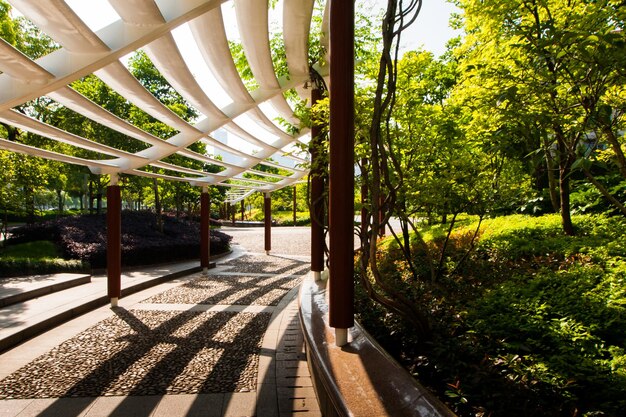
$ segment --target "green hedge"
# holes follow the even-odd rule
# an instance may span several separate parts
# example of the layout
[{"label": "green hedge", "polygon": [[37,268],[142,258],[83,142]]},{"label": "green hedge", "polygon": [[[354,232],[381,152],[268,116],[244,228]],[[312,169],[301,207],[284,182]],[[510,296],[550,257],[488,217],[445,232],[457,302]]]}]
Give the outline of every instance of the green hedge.
[{"label": "green hedge", "polygon": [[0,261],[0,278],[27,275],[34,275],[49,274],[67,272],[89,272],[89,265],[79,260],[49,259],[12,258],[2,258]]}]

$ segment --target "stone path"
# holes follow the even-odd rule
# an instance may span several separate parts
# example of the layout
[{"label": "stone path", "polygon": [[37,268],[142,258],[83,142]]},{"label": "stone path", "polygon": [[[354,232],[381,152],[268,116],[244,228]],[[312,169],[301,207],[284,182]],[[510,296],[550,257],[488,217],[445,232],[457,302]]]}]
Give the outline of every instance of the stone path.
[{"label": "stone path", "polygon": [[297,286],[308,271],[306,258],[238,252],[223,261],[207,276],[197,273],[121,299],[118,309],[100,308],[25,343],[0,356],[0,416],[172,416],[320,416],[319,410],[308,372],[299,323],[297,300]]}]

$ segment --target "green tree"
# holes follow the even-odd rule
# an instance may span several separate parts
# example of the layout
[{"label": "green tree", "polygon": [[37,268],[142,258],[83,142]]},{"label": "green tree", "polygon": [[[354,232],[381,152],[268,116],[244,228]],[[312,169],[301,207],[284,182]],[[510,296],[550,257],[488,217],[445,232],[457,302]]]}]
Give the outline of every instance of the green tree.
[{"label": "green tree", "polygon": [[512,118],[524,121],[522,126],[532,126],[543,132],[542,148],[546,154],[549,172],[552,158],[558,171],[559,204],[564,232],[570,235],[575,234],[570,215],[571,179],[582,141],[594,127],[594,117],[608,88],[623,82],[623,71],[614,65],[623,52],[623,33],[618,31],[618,14],[610,1],[589,2],[583,1],[490,0],[486,2],[463,0],[458,3],[463,11],[463,23],[466,34],[464,43],[458,52],[463,58],[462,82],[467,102],[473,102],[473,107],[483,112],[476,120],[482,119],[483,131],[496,131],[509,126]]}]

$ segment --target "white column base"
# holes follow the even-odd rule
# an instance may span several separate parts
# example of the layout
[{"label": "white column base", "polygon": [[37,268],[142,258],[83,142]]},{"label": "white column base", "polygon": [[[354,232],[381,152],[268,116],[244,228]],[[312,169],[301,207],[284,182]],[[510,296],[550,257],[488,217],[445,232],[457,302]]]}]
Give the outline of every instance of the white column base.
[{"label": "white column base", "polygon": [[313,271],[313,276],[315,281],[320,281],[322,278],[321,272],[317,271]]},{"label": "white column base", "polygon": [[204,276],[208,276],[208,268],[206,267],[204,267],[202,271],[202,275]]},{"label": "white column base", "polygon": [[335,328],[335,332],[336,346],[340,347],[345,345],[348,344],[348,329],[339,328]]},{"label": "white column base", "polygon": [[118,307],[118,303],[119,299],[116,297],[114,297],[110,299],[111,308],[112,307]]},{"label": "white column base", "polygon": [[266,255],[270,255],[270,251],[268,250],[265,251]]}]

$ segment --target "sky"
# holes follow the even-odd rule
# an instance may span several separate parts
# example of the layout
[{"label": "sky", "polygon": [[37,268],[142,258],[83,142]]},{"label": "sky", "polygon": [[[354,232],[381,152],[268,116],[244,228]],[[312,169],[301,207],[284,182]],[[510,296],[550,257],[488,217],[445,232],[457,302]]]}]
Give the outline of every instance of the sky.
[{"label": "sky", "polygon": [[421,47],[432,52],[435,56],[439,56],[445,52],[445,46],[447,41],[452,38],[459,35],[459,32],[454,30],[449,27],[448,23],[451,13],[459,11],[456,7],[444,0],[424,0],[421,11],[413,25],[402,35],[403,39],[401,46],[409,50],[413,50],[419,47]]}]

